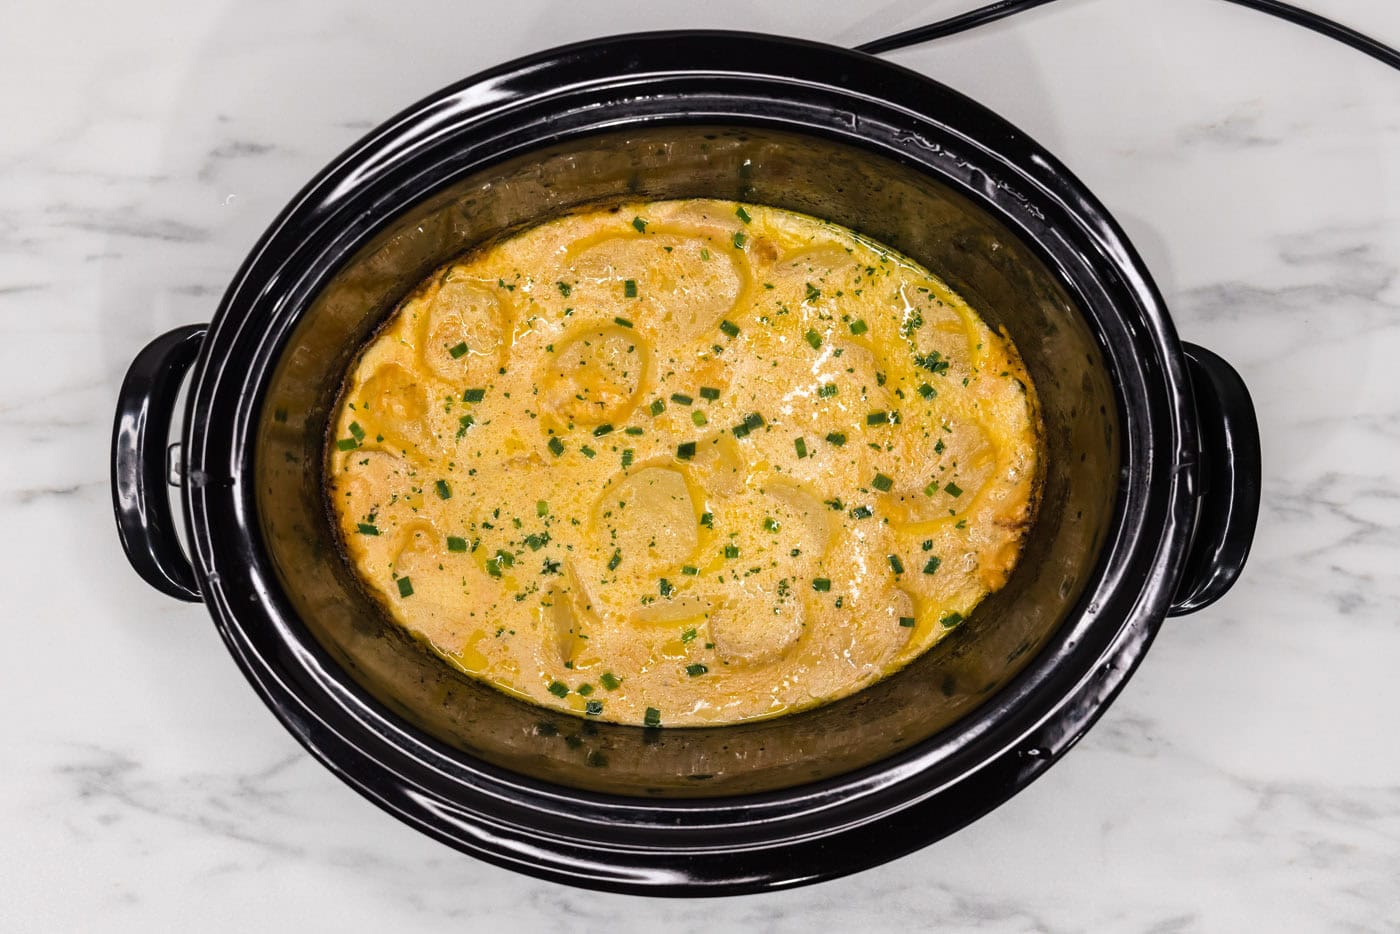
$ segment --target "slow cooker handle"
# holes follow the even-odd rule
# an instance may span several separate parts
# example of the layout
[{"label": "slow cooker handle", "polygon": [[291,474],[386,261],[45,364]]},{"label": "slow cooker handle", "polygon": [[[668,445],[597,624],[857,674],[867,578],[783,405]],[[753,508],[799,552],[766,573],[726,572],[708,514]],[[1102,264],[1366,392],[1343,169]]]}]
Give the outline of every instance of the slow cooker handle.
[{"label": "slow cooker handle", "polygon": [[151,341],[132,361],[119,393],[112,439],[112,492],[116,521],[123,548],[132,566],[148,584],[169,595],[190,602],[200,602],[201,598],[193,566],[178,542],[167,486],[166,445],[174,406],[184,375],[194,363],[208,329],[206,324],[180,327]]},{"label": "slow cooker handle", "polygon": [[1239,577],[1249,554],[1258,515],[1262,479],[1259,429],[1252,400],[1243,379],[1229,363],[1211,351],[1190,343],[1183,343],[1195,399],[1201,465],[1197,517],[1185,565],[1185,572],[1171,603],[1168,615],[1179,616],[1204,608],[1223,596]]}]

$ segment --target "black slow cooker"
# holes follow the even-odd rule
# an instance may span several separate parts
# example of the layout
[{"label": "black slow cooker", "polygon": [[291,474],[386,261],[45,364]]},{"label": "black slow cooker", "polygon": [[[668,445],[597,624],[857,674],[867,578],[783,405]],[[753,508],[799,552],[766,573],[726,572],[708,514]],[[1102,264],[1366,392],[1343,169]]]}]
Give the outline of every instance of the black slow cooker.
[{"label": "black slow cooker", "polygon": [[[1099,717],[1138,663],[1165,616],[1202,608],[1227,591],[1243,567],[1257,515],[1260,475],[1257,427],[1247,389],[1224,360],[1178,339],[1145,267],[1104,209],[1054,158],[998,116],[938,83],[860,52],[769,36],[714,31],[628,35],[559,48],[482,73],[408,108],[339,157],[291,202],[251,252],[211,321],[157,338],[134,360],[120,396],[112,450],[117,524],[132,564],[149,583],[176,598],[204,601],[237,664],[284,725],[339,777],[398,818],[467,853],[550,880],[619,891],[693,895],[744,892],[808,882],[867,868],[939,839],[995,807],[1043,772]],[[775,720],[720,728],[650,729],[584,721],[522,703],[448,668],[384,617],[336,551],[321,484],[326,425],[338,385],[360,346],[408,291],[445,260],[556,215],[634,200],[699,197],[768,204],[826,218],[894,247],[935,271],[1018,344],[1043,404],[1048,470],[1040,512],[1013,578],[950,637],[898,674],[837,703]],[[167,485],[167,434],[180,383],[191,381],[176,462],[190,556],[179,547]]]}]

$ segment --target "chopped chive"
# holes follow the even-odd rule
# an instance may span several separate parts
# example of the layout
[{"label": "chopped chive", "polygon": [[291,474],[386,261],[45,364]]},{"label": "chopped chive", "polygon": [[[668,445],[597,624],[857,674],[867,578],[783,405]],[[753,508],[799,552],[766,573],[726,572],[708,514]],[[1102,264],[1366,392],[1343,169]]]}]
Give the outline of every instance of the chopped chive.
[{"label": "chopped chive", "polygon": [[743,223],[747,224],[751,222],[751,217],[742,205],[736,208],[735,214]]},{"label": "chopped chive", "polygon": [[699,391],[700,396],[705,399],[711,401],[717,400],[720,396],[720,391],[718,388],[710,387],[701,387]]},{"label": "chopped chive", "polygon": [[[599,716],[603,711],[603,702],[599,700],[588,700],[585,705],[585,714],[593,716]],[[590,765],[594,761],[593,756],[598,755],[596,752],[590,754]]]},{"label": "chopped chive", "polygon": [[874,488],[883,492],[887,492],[891,490],[893,485],[893,479],[882,473],[877,473],[871,483]]},{"label": "chopped chive", "polygon": [[692,422],[698,427],[704,427],[707,423],[707,419],[703,411],[695,410],[691,414]]},{"label": "chopped chive", "polygon": [[914,359],[917,366],[936,374],[945,374],[949,368],[949,361],[943,360],[939,351],[934,350],[923,356],[915,354]]},{"label": "chopped chive", "polygon": [[835,446],[840,446],[844,445],[847,439],[845,434],[838,432],[832,432],[825,435],[825,440]]},{"label": "chopped chive", "polygon": [[807,343],[814,349],[819,349],[822,342],[820,335],[815,330],[809,329],[806,333],[804,337]]},{"label": "chopped chive", "polygon": [[677,458],[684,460],[688,460],[694,457],[696,450],[696,443],[692,441],[678,445],[676,453]]},{"label": "chopped chive", "polygon": [[610,433],[614,430],[613,426],[610,424],[603,424],[594,428],[592,434],[596,437],[601,437]]},{"label": "chopped chive", "polygon": [[463,553],[467,551],[468,544],[465,538],[454,536],[446,536],[446,543],[449,552]]},{"label": "chopped chive", "polygon": [[906,628],[914,628],[916,621],[914,617],[906,617],[900,616],[898,622],[899,626]]},{"label": "chopped chive", "polygon": [[495,558],[502,567],[512,567],[514,563],[514,556],[509,552],[498,548]]},{"label": "chopped chive", "polygon": [[705,527],[709,528],[713,528],[714,518],[712,512],[702,512],[700,519],[700,524]]},{"label": "chopped chive", "polygon": [[459,417],[459,428],[456,436],[459,440],[465,434],[467,430],[475,424],[475,420],[472,415],[468,414]]},{"label": "chopped chive", "polygon": [[624,297],[629,298],[633,298],[637,297],[637,287],[636,280],[632,279],[627,279],[624,283]]},{"label": "chopped chive", "polygon": [[868,324],[862,319],[857,319],[849,324],[850,334],[858,336],[868,331]]},{"label": "chopped chive", "polygon": [[631,436],[641,436],[645,431],[639,426],[630,426],[624,429],[624,433]]},{"label": "chopped chive", "polygon": [[584,683],[575,688],[575,693],[586,697],[592,694],[595,689],[591,683]]},{"label": "chopped chive", "polygon": [[923,568],[923,574],[932,574],[936,572],[941,565],[941,559],[937,556],[931,556]]},{"label": "chopped chive", "polygon": [[799,437],[794,440],[794,446],[798,459],[806,458],[808,455],[808,450],[804,438]]},{"label": "chopped chive", "polygon": [[706,665],[702,663],[694,663],[686,666],[686,674],[691,677],[696,677],[707,673],[708,669]]},{"label": "chopped chive", "polygon": [[888,412],[884,411],[877,411],[869,413],[866,417],[866,424],[870,425],[887,424],[890,420]]},{"label": "chopped chive", "polygon": [[823,398],[833,397],[838,394],[838,388],[836,384],[832,383],[826,383],[819,388],[817,393],[818,397]]},{"label": "chopped chive", "polygon": [[616,324],[625,328],[631,328],[634,326],[631,320],[618,316],[613,319]]},{"label": "chopped chive", "polygon": [[609,571],[615,570],[619,567],[622,560],[620,549],[615,549],[608,562],[607,567]]},{"label": "chopped chive", "polygon": [[670,399],[678,404],[688,406],[693,404],[693,398],[688,395],[680,393],[671,393]]},{"label": "chopped chive", "polygon": [[735,232],[732,241],[735,249],[742,249],[747,238],[743,232]]},{"label": "chopped chive", "polygon": [[410,578],[406,576],[398,578],[397,583],[398,590],[401,597],[405,598],[413,594],[414,590]]},{"label": "chopped chive", "polygon": [[650,413],[654,416],[659,416],[665,409],[665,402],[661,399],[656,399],[649,406]]},{"label": "chopped chive", "polygon": [[363,441],[365,437],[365,432],[357,422],[351,422],[348,428],[350,434],[354,437],[356,441]]},{"label": "chopped chive", "polygon": [[686,565],[682,567],[682,573],[688,576],[696,576],[699,572],[697,567],[690,565]]},{"label": "chopped chive", "polygon": [[934,446],[935,453],[940,454],[945,450],[945,445],[942,439],[939,439]]},{"label": "chopped chive", "polygon": [[890,567],[894,574],[898,575],[903,574],[905,569],[902,561],[898,555],[891,554],[886,557]]},{"label": "chopped chive", "polygon": [[543,517],[549,515],[549,506],[546,500],[539,500],[536,504],[537,517]]},{"label": "chopped chive", "polygon": [[579,447],[580,452],[585,456],[591,459],[596,456],[596,451],[586,444]]},{"label": "chopped chive", "polygon": [[740,553],[739,547],[737,545],[729,544],[724,547],[723,552],[725,558],[728,559],[738,558]]},{"label": "chopped chive", "polygon": [[954,612],[950,612],[940,619],[940,624],[946,628],[954,628],[965,619],[960,613]]},{"label": "chopped chive", "polygon": [[624,449],[621,454],[621,466],[624,468],[630,467],[634,461],[635,453],[633,449]]},{"label": "chopped chive", "polygon": [[547,688],[548,692],[559,698],[566,697],[569,691],[567,686],[561,682],[557,681],[552,681]]},{"label": "chopped chive", "polygon": [[697,638],[697,628],[691,627],[683,631],[681,635],[681,641],[688,644]]},{"label": "chopped chive", "polygon": [[353,438],[347,438],[343,439],[339,439],[336,443],[337,449],[341,451],[348,451],[353,450],[358,446],[359,442]]},{"label": "chopped chive", "polygon": [[927,399],[936,396],[937,392],[932,386],[927,383],[922,383],[917,390],[921,396]]},{"label": "chopped chive", "polygon": [[658,590],[661,597],[669,597],[673,595],[675,591],[674,585],[666,578],[660,578],[658,582]]},{"label": "chopped chive", "polygon": [[358,523],[357,528],[359,533],[365,535],[374,536],[378,536],[380,532],[376,525],[367,523]]},{"label": "chopped chive", "polygon": [[702,247],[700,254],[702,261],[710,261],[710,255],[708,249]]},{"label": "chopped chive", "polygon": [[939,490],[939,486],[938,481],[935,480],[926,486],[923,491],[926,496],[931,496]]},{"label": "chopped chive", "polygon": [[639,217],[634,217],[631,223],[634,228],[640,233],[644,233],[647,226],[648,222],[642,219]]},{"label": "chopped chive", "polygon": [[736,338],[739,334],[741,329],[735,324],[727,319],[720,323],[719,328],[724,334],[731,338]]},{"label": "chopped chive", "polygon": [[468,352],[468,345],[464,342],[459,342],[459,343],[450,348],[448,352],[453,359],[458,359],[463,356]]},{"label": "chopped chive", "polygon": [[646,707],[644,715],[644,726],[654,728],[661,726],[661,713],[659,709],[652,707]]},{"label": "chopped chive", "polygon": [[781,525],[779,522],[771,517],[765,517],[762,523],[764,530],[771,532],[776,532],[780,529]]},{"label": "chopped chive", "polygon": [[438,479],[435,484],[436,492],[440,499],[447,500],[452,497],[451,487],[446,480]]},{"label": "chopped chive", "polygon": [[486,388],[472,388],[464,391],[463,396],[463,402],[476,403],[482,401],[486,392]]},{"label": "chopped chive", "polygon": [[615,690],[620,686],[621,682],[612,672],[605,672],[599,678],[599,682],[606,690],[611,691]]},{"label": "chopped chive", "polygon": [[816,288],[810,283],[806,283],[805,302],[811,302],[821,297],[821,291]]},{"label": "chopped chive", "polygon": [[548,443],[548,448],[554,456],[561,456],[565,449],[564,445],[560,439],[557,437],[551,437]]},{"label": "chopped chive", "polygon": [[944,488],[946,492],[955,497],[960,497],[964,491],[954,483],[950,481]]},{"label": "chopped chive", "polygon": [[831,583],[830,579],[824,578],[815,578],[812,582],[812,587],[814,591],[821,592],[829,592],[831,589]]},{"label": "chopped chive", "polygon": [[873,512],[869,506],[862,505],[852,509],[849,514],[856,519],[864,519],[872,516]]},{"label": "chopped chive", "polygon": [[537,551],[549,542],[550,538],[549,533],[532,533],[523,539],[523,543],[529,547],[531,551]]},{"label": "chopped chive", "polygon": [[571,285],[562,281],[556,283],[558,290],[563,297],[569,297],[571,293],[572,289]]}]

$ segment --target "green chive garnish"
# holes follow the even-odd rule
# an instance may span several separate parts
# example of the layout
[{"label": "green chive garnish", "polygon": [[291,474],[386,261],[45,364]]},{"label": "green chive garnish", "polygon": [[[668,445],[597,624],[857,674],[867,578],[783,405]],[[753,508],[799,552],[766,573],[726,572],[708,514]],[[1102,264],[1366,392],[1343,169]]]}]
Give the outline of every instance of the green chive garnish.
[{"label": "green chive garnish", "polygon": [[624,433],[631,436],[641,436],[645,431],[639,426],[629,426],[624,429]]},{"label": "green chive garnish", "polygon": [[615,690],[620,686],[621,682],[612,672],[605,672],[599,678],[599,682],[606,690],[611,691]]},{"label": "green chive garnish", "polygon": [[940,454],[945,450],[945,445],[942,439],[939,439],[936,443],[934,447],[935,453]]},{"label": "green chive garnish", "polygon": [[446,541],[448,552],[462,553],[467,551],[468,544],[465,538],[454,536],[447,536]]},{"label": "green chive garnish", "polygon": [[678,445],[676,455],[678,459],[687,460],[693,458],[696,452],[696,443],[692,441],[683,443]]},{"label": "green chive garnish", "polygon": [[807,343],[814,349],[819,349],[822,342],[820,335],[815,330],[809,329],[806,333],[804,337]]},{"label": "green chive garnish", "polygon": [[622,557],[619,549],[616,549],[608,561],[607,567],[610,572],[617,569],[621,563]]},{"label": "green chive garnish", "polygon": [[908,628],[914,628],[916,621],[914,617],[899,617],[898,623],[901,627]]},{"label": "green chive garnish", "polygon": [[698,633],[696,628],[692,627],[682,631],[681,640],[684,643],[689,643],[693,641],[697,638]]},{"label": "green chive garnish", "polygon": [[457,359],[465,355],[468,351],[468,345],[464,342],[460,342],[448,350],[449,354],[453,359]]},{"label": "green chive garnish", "polygon": [[685,670],[688,676],[693,677],[699,676],[707,673],[708,669],[706,665],[702,663],[694,663],[687,666]]},{"label": "green chive garnish", "polygon": [[777,532],[781,526],[779,522],[771,517],[766,517],[761,524],[764,530],[771,532]]},{"label": "green chive garnish", "polygon": [[564,445],[560,439],[556,436],[550,438],[547,447],[554,456],[561,456],[565,449]]},{"label": "green chive garnish", "polygon": [[405,598],[413,594],[414,590],[410,578],[406,576],[397,579],[397,587],[401,597]]},{"label": "green chive garnish", "polygon": [[636,280],[632,279],[627,279],[624,283],[624,297],[629,298],[633,298],[637,297],[637,287]]},{"label": "green chive garnish", "polygon": [[829,592],[831,589],[831,583],[830,579],[824,578],[815,578],[812,582],[812,587],[814,591],[821,592]]},{"label": "green chive garnish", "polygon": [[738,206],[735,212],[737,217],[746,224],[750,223],[751,217],[743,206]]},{"label": "green chive garnish", "polygon": [[678,403],[678,404],[688,406],[693,404],[693,398],[688,395],[680,393],[672,393],[670,397],[671,401]]},{"label": "green chive garnish", "polygon": [[359,523],[357,526],[358,532],[363,535],[376,536],[380,534],[380,532],[376,525],[365,523]]},{"label": "green chive garnish", "polygon": [[890,567],[894,574],[899,575],[905,572],[904,566],[899,556],[894,554],[891,554],[886,557]]},{"label": "green chive garnish", "polygon": [[356,441],[363,441],[365,437],[365,432],[357,422],[352,422],[348,427],[350,434],[354,437]]},{"label": "green chive garnish", "polygon": [[572,289],[571,285],[562,281],[556,283],[559,293],[564,297],[569,297],[571,293]]},{"label": "green chive garnish", "polygon": [[651,403],[649,408],[650,412],[653,416],[659,416],[665,409],[665,402],[660,399],[656,399]]},{"label": "green chive garnish", "polygon": [[704,427],[707,423],[707,419],[703,411],[695,410],[691,414],[692,422],[698,427]]},{"label": "green chive garnish", "polygon": [[818,391],[818,397],[825,398],[832,397],[838,394],[838,387],[833,383],[826,383],[821,386]]},{"label": "green chive garnish", "polygon": [[654,728],[661,726],[661,713],[659,709],[652,707],[646,707],[644,715],[644,726]]},{"label": "green chive garnish", "polygon": [[700,518],[700,524],[705,527],[709,528],[713,528],[714,518],[712,512],[703,512]]},{"label": "green chive garnish", "polygon": [[863,519],[871,517],[874,514],[870,507],[862,505],[852,509],[850,515],[856,519]]},{"label": "green chive garnish", "polygon": [[463,394],[463,401],[471,403],[481,402],[487,390],[483,388],[466,389]]},{"label": "green chive garnish", "polygon": [[585,705],[585,714],[593,716],[599,716],[603,711],[603,703],[599,700],[588,700]]},{"label": "green chive garnish", "polygon": [[917,390],[921,396],[927,399],[936,396],[936,391],[932,386],[927,383],[922,383]]},{"label": "green chive garnish", "polygon": [[805,302],[811,302],[821,297],[821,291],[816,288],[810,283],[806,283]]},{"label": "green chive garnish", "polygon": [[701,387],[699,391],[701,397],[707,400],[713,401],[718,399],[720,396],[720,391],[718,388],[710,387]]},{"label": "green chive garnish", "polygon": [[660,578],[658,582],[658,590],[661,597],[669,597],[674,593],[675,589],[674,585],[666,578]]},{"label": "green chive garnish", "polygon": [[740,332],[739,326],[726,319],[719,324],[719,329],[730,338],[736,338]]},{"label": "green chive garnish", "polygon": [[474,416],[468,415],[459,416],[459,428],[456,436],[459,440],[464,435],[469,428],[475,424]]},{"label": "green chive garnish", "polygon": [[699,572],[695,566],[687,565],[682,567],[682,573],[688,576],[696,576]]},{"label": "green chive garnish", "polygon": [[737,545],[730,544],[725,546],[723,550],[724,557],[727,559],[731,559],[739,557],[740,551]]},{"label": "green chive garnish", "polygon": [[569,688],[561,682],[557,681],[552,681],[547,688],[550,693],[560,698],[564,698],[569,692]]},{"label": "green chive garnish", "polygon": [[857,319],[849,324],[850,334],[858,336],[868,331],[868,324],[862,319]]},{"label": "green chive garnish", "polygon": [[872,425],[885,424],[889,422],[889,414],[885,411],[876,411],[868,414],[866,418],[866,425]]},{"label": "green chive garnish", "polygon": [[960,613],[954,612],[950,612],[940,619],[940,624],[946,628],[954,628],[965,619]]},{"label": "green chive garnish", "polygon": [[631,328],[634,326],[631,320],[619,316],[614,318],[614,322],[618,325],[625,328]]},{"label": "green chive garnish", "polygon": [[631,223],[634,228],[640,233],[644,233],[648,222],[638,217],[634,217]]},{"label": "green chive garnish", "polygon": [[338,439],[336,445],[338,450],[343,451],[348,451],[353,450],[358,446],[359,442],[353,438]]},{"label": "green chive garnish", "polygon": [[435,484],[436,492],[440,499],[446,500],[451,498],[452,494],[451,488],[447,481],[439,479]]},{"label": "green chive garnish", "polygon": [[742,249],[746,240],[745,234],[741,232],[735,232],[732,242],[735,249]]},{"label": "green chive garnish", "polygon": [[804,438],[799,437],[794,440],[794,446],[798,459],[805,458],[808,456],[808,450]]},{"label": "green chive garnish", "polygon": [[580,447],[580,452],[585,456],[591,459],[596,456],[596,451],[586,444],[581,446]]},{"label": "green chive garnish", "polygon": [[941,565],[941,558],[932,555],[923,567],[923,574],[932,574],[936,572]]},{"label": "green chive garnish", "polygon": [[825,440],[835,446],[843,446],[847,439],[845,434],[838,432],[832,432],[825,435]]},{"label": "green chive garnish", "polygon": [[610,433],[614,430],[613,426],[610,424],[603,424],[596,427],[593,430],[592,434],[596,437],[601,437]]},{"label": "green chive garnish", "polygon": [[964,491],[954,483],[950,481],[944,488],[946,492],[955,497],[960,497]]},{"label": "green chive garnish", "polygon": [[887,492],[891,490],[893,485],[893,479],[882,473],[877,473],[871,483],[874,488],[883,492]]},{"label": "green chive garnish", "polygon": [[539,500],[536,505],[537,515],[539,517],[547,516],[549,512],[549,507],[547,501],[543,500]]},{"label": "green chive garnish", "polygon": [[624,449],[621,454],[621,466],[624,468],[630,467],[634,461],[635,453],[633,449]]}]

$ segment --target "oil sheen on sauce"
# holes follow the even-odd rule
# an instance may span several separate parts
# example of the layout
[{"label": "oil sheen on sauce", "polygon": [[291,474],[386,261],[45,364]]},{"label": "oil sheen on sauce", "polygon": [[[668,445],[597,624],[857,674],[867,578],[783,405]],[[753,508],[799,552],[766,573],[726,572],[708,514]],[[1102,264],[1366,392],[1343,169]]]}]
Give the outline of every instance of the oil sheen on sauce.
[{"label": "oil sheen on sauce", "polygon": [[1012,570],[1032,514],[1040,465],[1039,422],[1033,389],[1014,347],[928,270],[848,230],[804,215],[732,201],[643,202],[548,222],[442,268],[408,297],[348,374],[332,423],[326,488],[348,559],[391,616],[452,665],[515,696],[580,716],[650,726],[714,725],[779,715],[845,696],[895,671],[952,631]]}]

